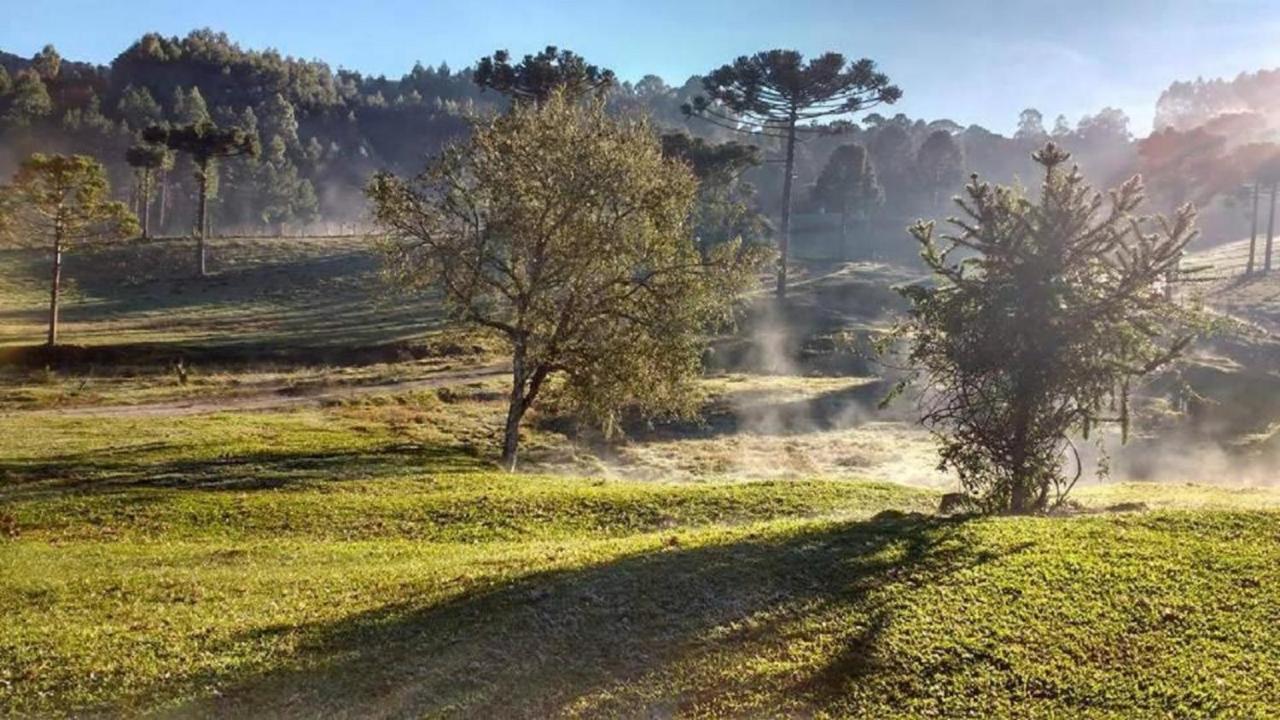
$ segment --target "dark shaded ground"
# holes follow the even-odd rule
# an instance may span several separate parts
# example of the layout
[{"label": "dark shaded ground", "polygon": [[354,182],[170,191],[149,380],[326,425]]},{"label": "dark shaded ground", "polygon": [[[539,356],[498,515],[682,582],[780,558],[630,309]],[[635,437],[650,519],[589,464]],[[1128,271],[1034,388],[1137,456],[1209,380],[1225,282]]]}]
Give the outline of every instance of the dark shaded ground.
[{"label": "dark shaded ground", "polygon": [[[694,693],[649,707],[626,691],[632,682],[668,671],[674,663],[731,649],[738,653],[783,632],[790,622],[831,613],[863,618],[839,655],[820,671],[796,680],[789,692],[798,706],[822,706],[877,665],[879,635],[894,621],[892,608],[878,604],[875,591],[890,583],[921,582],[995,559],[993,554],[972,551],[951,537],[961,521],[885,512],[872,521],[686,550],[673,540],[665,549],[628,557],[601,566],[539,574],[506,584],[469,592],[439,606],[390,606],[328,626],[268,630],[304,636],[300,652],[315,661],[226,686],[215,674],[200,683],[219,687],[218,694],[179,708],[171,716],[333,717],[372,716],[543,717],[559,714],[576,699],[608,689],[610,699],[592,713],[648,718],[693,712],[702,700]],[[709,636],[710,630],[754,617],[761,621],[727,635]]]}]

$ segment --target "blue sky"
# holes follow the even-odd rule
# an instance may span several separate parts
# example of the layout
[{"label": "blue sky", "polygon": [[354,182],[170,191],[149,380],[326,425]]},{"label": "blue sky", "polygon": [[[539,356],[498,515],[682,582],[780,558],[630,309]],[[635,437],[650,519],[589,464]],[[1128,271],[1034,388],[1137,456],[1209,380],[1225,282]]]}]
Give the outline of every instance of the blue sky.
[{"label": "blue sky", "polygon": [[0,49],[28,56],[49,41],[66,57],[105,63],[145,31],[179,35],[205,25],[228,33],[243,46],[276,50],[369,73],[398,77],[417,60],[461,67],[501,46],[519,55],[550,43],[569,48],[631,80],[652,72],[675,84],[745,53],[775,47],[794,47],[808,54],[829,50],[875,59],[906,94],[892,111],[930,119],[946,117],[1008,133],[1022,107],[1038,107],[1050,121],[1061,112],[1073,121],[1108,104],[1129,112],[1136,132],[1147,133],[1158,94],[1171,80],[1235,75],[1240,72],[1280,66],[1280,2],[1252,0],[1002,1],[937,2],[830,0],[557,0],[413,0],[297,0],[221,0],[205,3],[180,3],[169,0],[3,0],[5,21],[0,27]]}]

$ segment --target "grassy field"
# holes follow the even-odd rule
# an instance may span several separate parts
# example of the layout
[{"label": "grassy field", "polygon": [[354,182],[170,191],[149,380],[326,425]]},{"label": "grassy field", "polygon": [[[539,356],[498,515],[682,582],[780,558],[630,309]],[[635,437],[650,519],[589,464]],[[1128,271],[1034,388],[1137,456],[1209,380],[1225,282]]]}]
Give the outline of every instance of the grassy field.
[{"label": "grassy field", "polygon": [[[215,238],[209,241],[210,277],[191,278],[191,244],[178,241],[131,245],[94,252],[73,252],[67,255],[62,334],[65,343],[84,345],[145,344],[270,350],[270,346],[307,347],[366,346],[419,339],[438,326],[438,314],[430,303],[410,302],[380,288],[378,259],[371,241],[362,239],[292,238],[241,240]],[[0,254],[0,346],[41,342],[47,321],[47,254],[33,251],[6,251]]]},{"label": "grassy field", "polygon": [[[577,435],[549,406],[526,427],[519,476],[493,470],[505,381],[483,343],[442,335],[431,308],[370,295],[377,273],[367,248],[291,240],[214,246],[215,275],[206,282],[182,283],[161,266],[152,277],[74,264],[67,341],[102,347],[141,343],[171,350],[232,350],[187,366],[185,383],[158,353],[151,363],[4,368],[0,373],[0,716],[323,717],[1276,717],[1280,704],[1280,490],[1194,483],[1110,483],[1080,488],[1070,515],[1039,518],[940,517],[932,513],[952,481],[936,472],[928,438],[910,424],[909,410],[872,412],[885,383],[869,375],[804,376],[719,372],[706,379],[700,419],[630,427],[621,445]],[[41,292],[31,255],[0,257],[0,343],[38,341]],[[850,312],[888,297],[858,271],[817,276],[806,299],[831,311],[822,324],[871,322]],[[402,357],[360,351],[398,343],[451,348]]]}]

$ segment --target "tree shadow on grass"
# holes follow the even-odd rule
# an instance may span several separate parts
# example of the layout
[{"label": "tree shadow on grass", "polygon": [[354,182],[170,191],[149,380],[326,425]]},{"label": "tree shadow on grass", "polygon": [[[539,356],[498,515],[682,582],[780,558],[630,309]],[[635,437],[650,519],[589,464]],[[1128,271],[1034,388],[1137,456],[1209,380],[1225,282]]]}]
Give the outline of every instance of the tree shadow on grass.
[{"label": "tree shadow on grass", "polygon": [[[772,653],[785,655],[787,639],[828,632],[844,648],[824,663],[802,668],[803,679],[778,690],[792,708],[755,708],[757,715],[795,714],[820,707],[852,678],[876,672],[880,638],[893,621],[892,609],[879,591],[892,584],[921,584],[999,557],[963,541],[962,521],[885,512],[871,521],[753,534],[733,542],[685,549],[676,543],[590,567],[544,572],[482,589],[466,590],[441,603],[388,606],[329,625],[267,628],[233,641],[248,644],[276,634],[300,637],[297,653],[276,669],[245,679],[210,674],[193,679],[197,686],[218,691],[178,708],[174,715],[218,717],[418,716],[545,717],[572,711],[588,715],[663,716],[713,708],[763,680],[750,674],[747,661]],[[805,620],[816,616],[828,619],[820,631],[804,627]]]},{"label": "tree shadow on grass", "polygon": [[139,488],[164,488],[180,490],[221,490],[240,491],[274,489],[310,482],[336,482],[406,476],[428,472],[433,474],[470,473],[490,466],[465,447],[400,443],[322,452],[279,450],[249,452],[211,458],[154,461],[147,458],[147,454],[171,448],[166,442],[153,442],[115,449],[104,449],[31,460],[0,460],[0,498],[12,500],[118,492]]}]

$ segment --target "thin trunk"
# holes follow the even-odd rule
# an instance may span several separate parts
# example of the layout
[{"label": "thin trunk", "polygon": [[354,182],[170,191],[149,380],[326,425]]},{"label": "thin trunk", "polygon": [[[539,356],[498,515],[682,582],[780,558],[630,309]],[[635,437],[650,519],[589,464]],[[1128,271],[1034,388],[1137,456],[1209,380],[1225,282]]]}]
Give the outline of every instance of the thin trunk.
[{"label": "thin trunk", "polygon": [[197,238],[196,261],[198,269],[198,275],[202,277],[206,276],[206,263],[205,240],[207,230],[208,184],[209,160],[203,160],[200,164]]},{"label": "thin trunk", "polygon": [[848,229],[848,214],[846,210],[842,210],[841,215],[840,225],[841,243],[845,261],[852,260],[852,249],[850,245]]},{"label": "thin trunk", "polygon": [[785,298],[787,286],[787,264],[789,252],[791,225],[791,210],[796,134],[796,115],[793,110],[788,126],[788,130],[783,191],[783,201],[781,211],[781,234],[779,246],[778,272],[776,294],[778,299]]},{"label": "thin trunk", "polygon": [[168,185],[167,178],[167,173],[161,173],[159,183],[160,190],[159,197],[159,215],[158,220],[160,231],[162,234],[166,225],[166,211],[168,200],[168,196],[167,189]]},{"label": "thin trunk", "polygon": [[525,388],[526,373],[523,347],[518,343],[513,355],[513,370],[508,412],[505,425],[501,464],[509,472],[514,472],[516,467],[520,424],[526,407]]},{"label": "thin trunk", "polygon": [[58,340],[60,284],[62,268],[62,230],[59,226],[55,231],[55,236],[53,252],[48,334],[47,343],[50,348],[56,346]]},{"label": "thin trunk", "polygon": [[1253,186],[1252,199],[1251,232],[1248,261],[1247,262],[1246,275],[1252,275],[1255,269],[1255,258],[1258,230],[1258,217],[1260,186],[1256,181]]},{"label": "thin trunk", "polygon": [[1263,266],[1263,274],[1269,273],[1272,265],[1272,259],[1275,215],[1277,188],[1277,183],[1273,182],[1270,189],[1270,204],[1267,235],[1264,251]]},{"label": "thin trunk", "polygon": [[152,168],[144,168],[144,177],[142,190],[141,207],[141,222],[142,238],[149,238],[150,228],[151,194],[153,177],[152,172]]}]

